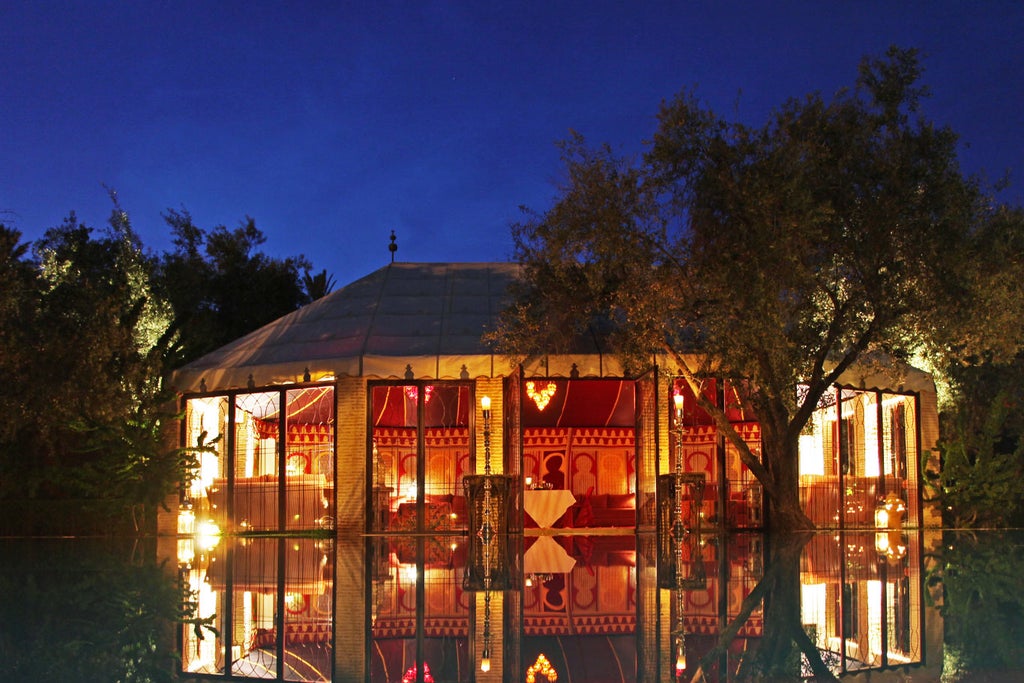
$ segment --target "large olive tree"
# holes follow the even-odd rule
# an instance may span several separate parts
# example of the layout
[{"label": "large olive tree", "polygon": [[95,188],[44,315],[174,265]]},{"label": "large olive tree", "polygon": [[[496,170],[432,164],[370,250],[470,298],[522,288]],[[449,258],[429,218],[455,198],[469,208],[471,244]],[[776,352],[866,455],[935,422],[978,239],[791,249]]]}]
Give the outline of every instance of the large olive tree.
[{"label": "large olive tree", "polygon": [[978,183],[964,176],[957,163],[955,134],[924,119],[920,111],[919,65],[915,52],[893,48],[884,58],[864,60],[855,86],[826,99],[818,93],[786,102],[760,127],[725,121],[686,91],[661,106],[658,128],[643,158],[635,162],[619,158],[607,147],[591,149],[578,136],[564,145],[567,178],[553,207],[512,227],[517,257],[525,268],[516,304],[507,310],[492,337],[503,351],[518,357],[565,348],[574,334],[598,335],[621,355],[627,369],[642,370],[660,353],[702,398],[701,383],[714,376],[740,378],[740,399],[762,424],[761,452],[750,449],[716,405],[703,405],[766,490],[773,530],[811,528],[798,500],[798,438],[820,398],[850,367],[877,351],[904,360],[924,344],[959,353],[986,330],[976,324],[967,335],[963,311],[992,300],[980,298],[981,272],[975,241],[991,217]]}]

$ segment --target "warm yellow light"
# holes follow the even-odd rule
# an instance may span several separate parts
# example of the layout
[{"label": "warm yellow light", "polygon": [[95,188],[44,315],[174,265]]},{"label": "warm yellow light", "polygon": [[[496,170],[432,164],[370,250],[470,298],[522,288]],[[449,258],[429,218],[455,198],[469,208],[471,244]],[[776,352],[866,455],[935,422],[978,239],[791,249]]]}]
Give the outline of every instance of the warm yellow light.
[{"label": "warm yellow light", "polygon": [[483,396],[480,401],[481,405],[481,409],[485,412],[489,412],[491,408],[491,400],[489,396]]},{"label": "warm yellow light", "polygon": [[486,673],[490,671],[491,667],[491,662],[489,656],[482,657],[480,668],[482,672]]},{"label": "warm yellow light", "polygon": [[191,565],[195,558],[195,551],[192,539],[179,539],[178,542],[177,555],[180,564]]},{"label": "warm yellow light", "polygon": [[178,534],[191,534],[195,529],[195,517],[194,512],[190,509],[179,511],[178,520]]},{"label": "warm yellow light", "polygon": [[686,670],[687,666],[686,657],[685,652],[680,651],[677,655],[675,667],[677,674]]},{"label": "warm yellow light", "polygon": [[219,543],[221,531],[215,522],[208,520],[198,524],[196,534],[196,544],[202,550],[211,550]]},{"label": "warm yellow light", "polygon": [[525,485],[528,487],[532,486],[533,480],[532,476],[528,476],[526,477],[525,478]]},{"label": "warm yellow light", "polygon": [[673,396],[673,400],[675,408],[677,414],[681,414],[684,406],[684,396],[678,393]]},{"label": "warm yellow light", "polygon": [[527,669],[525,679],[527,683],[536,683],[538,674],[549,683],[554,683],[558,680],[558,675],[556,670],[543,653],[540,653],[535,663]]},{"label": "warm yellow light", "polygon": [[539,411],[543,411],[547,406],[557,390],[557,386],[554,382],[549,382],[543,387],[538,387],[536,382],[529,380],[526,384],[526,392],[528,397],[533,400]]}]

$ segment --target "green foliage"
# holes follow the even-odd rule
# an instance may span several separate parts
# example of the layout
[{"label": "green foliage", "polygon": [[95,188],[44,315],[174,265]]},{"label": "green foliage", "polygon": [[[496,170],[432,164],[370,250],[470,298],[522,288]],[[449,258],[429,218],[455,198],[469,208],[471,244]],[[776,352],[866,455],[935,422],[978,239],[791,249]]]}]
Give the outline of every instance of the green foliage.
[{"label": "green foliage", "polygon": [[[158,258],[147,255],[113,192],[114,207],[107,227],[99,233],[71,216],[29,248],[17,231],[0,224],[0,373],[6,389],[0,394],[0,499],[5,510],[23,501],[25,509],[71,501],[88,510],[94,532],[120,530],[129,516],[136,532],[151,529],[154,510],[188,478],[204,445],[176,449],[176,398],[165,380],[175,365],[242,335],[306,302],[301,273],[324,293],[332,284],[325,272],[311,279],[304,258],[277,260],[256,250],[265,239],[250,218],[234,231],[219,227],[207,233],[193,226],[187,214],[172,212],[167,218],[175,234],[175,251]],[[59,519],[40,526],[40,517],[30,515],[25,531],[59,533]],[[67,523],[81,533],[80,524]]]},{"label": "green foliage", "polygon": [[985,364],[956,369],[955,384],[958,390],[956,404],[943,416],[940,446],[942,469],[934,481],[948,523],[956,527],[1003,527],[1024,525],[1024,417],[1024,358],[1005,364]]},{"label": "green foliage", "polygon": [[[62,226],[49,230],[34,247],[35,261],[24,258],[25,250],[7,251],[7,271],[15,270],[23,280],[21,306],[6,311],[17,326],[14,338],[4,337],[1,355],[7,359],[11,392],[4,398],[19,405],[0,436],[0,461],[4,472],[0,492],[4,498],[123,498],[126,491],[112,475],[130,451],[131,432],[140,420],[152,422],[161,403],[165,336],[169,323],[169,310],[149,289],[149,264],[124,213],[116,206],[106,233],[100,239],[71,215]],[[101,445],[82,438],[83,430],[108,435]],[[159,453],[152,449],[140,457],[158,459]]]}]

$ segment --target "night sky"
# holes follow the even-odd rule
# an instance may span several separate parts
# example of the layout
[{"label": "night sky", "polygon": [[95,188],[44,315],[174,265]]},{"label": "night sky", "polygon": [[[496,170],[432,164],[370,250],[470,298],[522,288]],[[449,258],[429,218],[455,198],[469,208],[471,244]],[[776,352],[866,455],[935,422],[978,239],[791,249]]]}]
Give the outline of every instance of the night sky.
[{"label": "night sky", "polygon": [[1024,3],[1018,1],[954,2],[622,2],[545,0],[537,2],[68,2],[3,0],[0,4],[0,220],[19,229],[32,241],[73,211],[87,224],[102,228],[112,208],[104,186],[114,188],[148,249],[168,249],[170,236],[160,214],[168,208],[189,210],[199,227],[235,226],[248,214],[267,235],[266,251],[276,256],[305,255],[342,285],[387,263],[389,231],[397,232],[399,261],[504,261],[511,256],[510,224],[521,217],[519,207],[549,208],[562,172],[556,144],[573,130],[624,153],[639,153],[654,130],[658,103],[689,86],[716,112],[755,125],[784,100],[818,90],[827,95],[853,82],[862,55],[881,55],[891,43],[923,50],[928,116],[960,133],[962,167],[995,180],[1012,170],[1012,186],[999,197],[1024,205]]}]

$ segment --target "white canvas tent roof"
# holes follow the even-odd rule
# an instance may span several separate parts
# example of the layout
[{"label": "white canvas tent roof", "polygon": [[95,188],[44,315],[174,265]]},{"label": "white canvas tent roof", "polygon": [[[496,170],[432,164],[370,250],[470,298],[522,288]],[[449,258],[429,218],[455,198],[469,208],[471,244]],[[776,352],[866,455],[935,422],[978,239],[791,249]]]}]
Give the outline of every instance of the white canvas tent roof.
[{"label": "white canvas tent roof", "polygon": [[454,379],[494,375],[496,363],[506,364],[482,342],[482,335],[508,301],[508,287],[520,270],[518,265],[510,263],[392,263],[320,299],[202,357],[176,371],[172,380],[177,391],[188,392],[246,387],[251,381],[260,386],[301,381],[308,375],[313,381],[329,376],[369,376],[389,378]]}]

